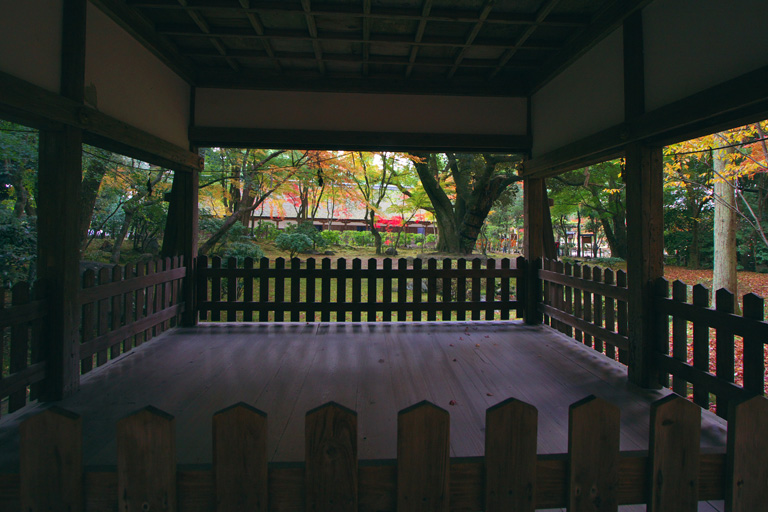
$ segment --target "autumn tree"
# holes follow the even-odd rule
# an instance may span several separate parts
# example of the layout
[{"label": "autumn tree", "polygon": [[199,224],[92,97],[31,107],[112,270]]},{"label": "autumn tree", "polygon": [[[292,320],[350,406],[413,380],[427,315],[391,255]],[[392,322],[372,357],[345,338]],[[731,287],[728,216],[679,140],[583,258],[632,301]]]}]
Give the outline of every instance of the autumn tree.
[{"label": "autumn tree", "polygon": [[516,165],[521,159],[516,155],[470,154],[445,153],[440,155],[435,154],[413,153],[412,160],[420,179],[423,189],[431,203],[430,211],[434,214],[438,228],[439,235],[437,251],[461,254],[471,254],[475,246],[484,222],[494,203],[507,188],[520,179],[516,172]]},{"label": "autumn tree", "polygon": [[221,202],[225,209],[224,221],[208,239],[200,245],[199,254],[203,255],[212,250],[238,221],[247,223],[251,213],[295,175],[302,166],[313,156],[314,152],[306,151],[295,154],[282,150],[225,149],[213,148],[206,151],[206,171],[208,175],[207,181],[200,184],[201,190],[210,187],[218,188],[221,193]]}]

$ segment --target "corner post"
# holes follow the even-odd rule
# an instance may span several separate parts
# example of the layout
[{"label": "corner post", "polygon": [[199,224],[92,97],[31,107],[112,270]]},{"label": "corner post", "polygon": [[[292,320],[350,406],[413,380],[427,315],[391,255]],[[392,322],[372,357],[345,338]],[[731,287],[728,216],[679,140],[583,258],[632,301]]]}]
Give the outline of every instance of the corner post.
[{"label": "corner post", "polygon": [[[659,382],[654,355],[656,343],[654,338],[656,319],[653,297],[655,280],[663,276],[663,158],[661,147],[653,147],[642,142],[627,144],[625,149],[626,163],[625,171],[627,208],[628,251],[627,270],[629,296],[628,305],[628,315],[632,320],[629,325],[629,355],[628,376],[631,383],[646,388],[659,387]],[[638,11],[624,21],[624,62],[625,118],[629,121],[645,112],[644,53],[642,11]]]},{"label": "corner post", "polygon": [[525,322],[529,324],[538,324],[542,322],[542,316],[538,309],[542,294],[541,283],[538,274],[538,260],[544,256],[544,240],[543,231],[545,227],[544,215],[549,213],[549,208],[545,201],[546,193],[545,180],[540,178],[524,179],[524,255],[527,261],[527,282],[525,299]]},{"label": "corner post", "polygon": [[[49,309],[45,350],[47,365],[47,375],[42,398],[48,400],[59,400],[77,391],[80,383],[79,338],[80,310],[77,298],[80,286],[79,272],[80,250],[78,226],[82,173],[82,129],[63,126],[56,129],[41,130],[39,140],[38,275],[45,283]],[[60,88],[62,96],[82,103],[84,90],[86,16],[86,0],[63,0],[61,80]]]}]

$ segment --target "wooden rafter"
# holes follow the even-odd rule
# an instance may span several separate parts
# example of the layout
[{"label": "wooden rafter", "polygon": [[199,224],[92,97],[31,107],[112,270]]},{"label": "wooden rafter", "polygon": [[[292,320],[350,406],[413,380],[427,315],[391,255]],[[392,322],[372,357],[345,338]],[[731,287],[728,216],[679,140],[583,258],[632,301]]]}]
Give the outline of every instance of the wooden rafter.
[{"label": "wooden rafter", "polygon": [[[202,32],[207,35],[211,32],[210,27],[202,15],[192,8],[189,7],[187,0],[178,0],[179,4],[184,7],[186,12]],[[209,36],[209,40],[219,53],[226,58],[226,61],[234,71],[239,71],[239,66],[235,60],[227,55],[227,50],[219,38],[213,36]]]},{"label": "wooden rafter", "polygon": [[321,74],[325,74],[325,65],[323,61],[322,50],[320,42],[318,38],[318,33],[314,15],[311,10],[311,0],[301,0],[302,6],[304,10],[308,31],[311,39],[318,67]]},{"label": "wooden rafter", "polygon": [[494,70],[489,77],[490,80],[495,77],[507,64],[510,60],[525,43],[534,32],[543,22],[561,0],[549,0],[537,11],[534,22],[522,33],[515,43],[514,47],[510,48],[503,54]]},{"label": "wooden rafter", "polygon": [[495,0],[486,0],[477,21],[465,40],[465,45],[458,52],[456,56],[452,67],[448,73],[447,77],[448,79],[452,78],[462,61],[468,49],[472,45],[480,31],[485,21],[493,8],[495,4]]},{"label": "wooden rafter", "polygon": [[[353,5],[325,5],[312,7],[309,13],[315,16],[336,17],[359,17],[373,19],[384,19],[396,21],[420,21],[426,18],[427,21],[464,22],[477,22],[477,11],[466,9],[433,9],[429,15],[423,15],[423,8],[384,7],[378,6],[367,13]],[[251,0],[251,6],[244,11],[248,12],[263,13],[267,12],[284,13],[306,13],[304,9],[288,2],[276,1]],[[497,12],[488,16],[486,22],[490,24],[513,25],[529,25],[534,22],[536,16],[529,13]],[[551,26],[582,27],[589,23],[589,18],[579,14],[559,14],[548,17],[542,24]],[[176,10],[180,8],[173,0],[136,0],[127,2],[132,8],[151,10]],[[234,16],[244,10],[233,5],[223,5],[217,0],[200,0],[195,2],[195,9],[221,13],[231,12]]]},{"label": "wooden rafter", "polygon": [[418,52],[423,36],[432,5],[432,0],[425,0],[422,9],[422,15],[414,39],[415,44],[411,46],[411,49],[409,57],[409,62],[406,71],[406,78],[411,75]]},{"label": "wooden rafter", "polygon": [[[259,36],[264,36],[264,28],[259,16],[256,12],[249,11],[250,5],[250,0],[239,0],[242,7],[245,11],[246,16],[254,30]],[[282,67],[279,60],[276,55],[269,40],[265,38],[261,40],[265,51],[272,60],[273,64],[277,71],[282,71]]]},{"label": "wooden rafter", "polygon": [[[362,72],[363,76],[368,76],[368,69],[370,54],[370,43],[368,42],[370,38],[370,16],[364,16],[363,21],[363,41],[362,45],[363,51],[363,59]],[[371,11],[371,0],[363,0],[363,11],[365,15],[369,15]]]}]

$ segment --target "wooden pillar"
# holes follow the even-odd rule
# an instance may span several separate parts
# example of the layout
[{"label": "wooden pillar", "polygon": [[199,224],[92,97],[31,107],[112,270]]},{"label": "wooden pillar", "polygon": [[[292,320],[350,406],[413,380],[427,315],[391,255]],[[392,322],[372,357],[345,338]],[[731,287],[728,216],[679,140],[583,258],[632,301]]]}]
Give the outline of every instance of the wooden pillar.
[{"label": "wooden pillar", "polygon": [[[629,328],[629,357],[628,374],[630,382],[642,387],[658,387],[659,381],[655,368],[654,353],[655,345],[666,340],[654,340],[654,325],[653,284],[657,278],[663,276],[663,163],[661,147],[653,147],[638,141],[625,147],[626,165],[625,171],[627,210],[628,248],[627,269],[629,296],[628,300]],[[630,120],[645,113],[644,55],[642,12],[637,12],[625,20],[623,29],[624,59],[625,119]]]},{"label": "wooden pillar", "polygon": [[[38,277],[44,280],[49,308],[49,318],[46,324],[45,347],[47,375],[42,398],[47,400],[58,400],[79,390],[79,338],[80,310],[77,299],[80,286],[79,277],[80,246],[78,228],[82,171],[82,130],[67,126],[58,128],[41,130],[39,139],[38,200]],[[84,79],[86,0],[64,0],[63,8],[61,95],[82,103]]]},{"label": "wooden pillar", "polygon": [[542,317],[538,310],[538,305],[541,301],[541,283],[538,276],[537,261],[544,256],[544,247],[542,234],[544,227],[544,217],[543,212],[545,205],[545,199],[546,192],[544,179],[525,179],[524,184],[524,257],[526,258],[528,271],[525,301],[525,322],[529,324],[536,324],[541,323]]}]

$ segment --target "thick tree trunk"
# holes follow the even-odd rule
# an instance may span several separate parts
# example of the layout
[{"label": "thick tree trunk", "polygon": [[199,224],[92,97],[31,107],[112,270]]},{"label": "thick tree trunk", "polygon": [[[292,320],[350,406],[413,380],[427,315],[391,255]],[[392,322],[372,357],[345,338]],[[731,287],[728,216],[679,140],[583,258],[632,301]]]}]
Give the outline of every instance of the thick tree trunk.
[{"label": "thick tree trunk", "polygon": [[[723,287],[734,293],[734,299],[738,295],[736,238],[737,222],[735,185],[725,173],[727,153],[716,152],[713,164],[716,177],[715,188],[715,195],[719,198],[716,202],[715,207],[714,236],[714,253],[713,292]],[[713,293],[712,298],[714,305],[715,294]]]},{"label": "thick tree trunk", "polygon": [[127,235],[136,209],[124,209],[125,215],[120,231],[116,236],[114,242],[110,261],[114,264],[118,264],[120,259],[121,251],[122,246]]}]

